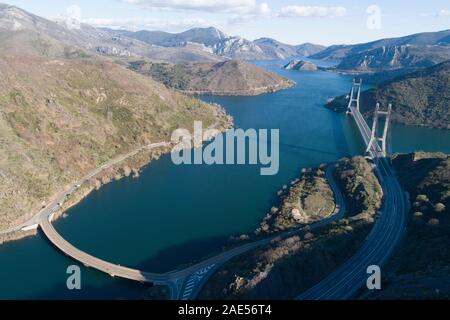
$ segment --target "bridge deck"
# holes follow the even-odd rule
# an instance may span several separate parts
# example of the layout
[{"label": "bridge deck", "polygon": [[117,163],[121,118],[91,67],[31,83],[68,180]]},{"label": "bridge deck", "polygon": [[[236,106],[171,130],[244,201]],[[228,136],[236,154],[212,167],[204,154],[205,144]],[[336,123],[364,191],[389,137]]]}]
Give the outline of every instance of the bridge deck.
[{"label": "bridge deck", "polygon": [[[352,106],[350,106],[351,115],[352,115],[355,121],[363,139],[366,146],[368,146],[370,142],[371,138],[372,132],[364,118],[360,112],[356,107]],[[369,153],[372,158],[376,158],[381,151],[381,149],[377,141],[372,145],[371,150],[369,150]]]},{"label": "bridge deck", "polygon": [[110,275],[141,282],[152,283],[158,281],[164,280],[161,275],[142,272],[138,270],[121,266],[102,260],[78,249],[65,240],[55,229],[50,221],[44,220],[40,225],[42,230],[48,239],[65,254],[82,263],[86,266],[94,268]]}]

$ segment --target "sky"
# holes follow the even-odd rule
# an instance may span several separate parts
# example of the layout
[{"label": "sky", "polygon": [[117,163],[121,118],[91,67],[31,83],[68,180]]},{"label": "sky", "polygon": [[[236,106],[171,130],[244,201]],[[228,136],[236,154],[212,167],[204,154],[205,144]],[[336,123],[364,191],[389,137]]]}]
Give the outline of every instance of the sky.
[{"label": "sky", "polygon": [[326,45],[361,43],[383,38],[401,36],[415,33],[450,29],[450,0],[370,0],[343,0],[339,1],[325,0],[188,0],[23,0],[0,0],[2,2],[17,6],[37,15],[52,19],[60,19],[75,15],[83,22],[98,26],[139,30],[143,29],[179,32],[195,27],[206,27],[213,26],[230,35],[238,35],[253,40],[262,37],[270,37],[289,44],[299,44],[307,42]]}]

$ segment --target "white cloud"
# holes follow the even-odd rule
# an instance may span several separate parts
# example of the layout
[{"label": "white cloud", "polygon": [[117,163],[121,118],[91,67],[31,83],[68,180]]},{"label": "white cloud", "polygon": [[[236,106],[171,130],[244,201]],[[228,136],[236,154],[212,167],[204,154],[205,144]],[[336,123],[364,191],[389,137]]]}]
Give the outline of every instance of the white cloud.
[{"label": "white cloud", "polygon": [[439,16],[450,16],[450,9],[443,9],[439,12]]},{"label": "white cloud", "polygon": [[262,16],[266,16],[270,15],[271,11],[270,7],[269,7],[268,3],[261,3],[258,8],[258,14]]},{"label": "white cloud", "polygon": [[248,23],[262,17],[270,17],[271,15],[271,10],[268,4],[264,2],[258,5],[252,10],[245,14],[235,14],[231,16],[228,20],[229,25],[230,24],[241,24]]},{"label": "white cloud", "polygon": [[262,17],[267,17],[271,16],[271,9],[268,3],[255,0],[121,0],[122,2],[137,5],[143,8],[151,9],[172,10],[191,10],[215,13],[221,13],[228,14],[228,24],[234,24],[238,23],[240,24],[250,22]]},{"label": "white cloud", "polygon": [[255,11],[258,6],[256,0],[120,0],[123,2],[138,5],[147,8],[157,8],[189,10],[193,10],[213,12],[229,12],[234,13],[249,14]]},{"label": "white cloud", "polygon": [[347,9],[344,7],[332,7],[310,6],[299,6],[293,5],[291,6],[282,7],[278,15],[280,17],[342,17],[347,15]]},{"label": "white cloud", "polygon": [[155,30],[159,30],[171,32],[177,32],[196,27],[208,27],[212,25],[211,23],[204,19],[198,18],[189,18],[178,20],[171,20],[171,21],[159,19],[119,19],[97,18],[93,18],[89,19],[83,20],[83,22],[97,27],[120,28],[124,28],[128,30],[140,30],[144,29]]}]

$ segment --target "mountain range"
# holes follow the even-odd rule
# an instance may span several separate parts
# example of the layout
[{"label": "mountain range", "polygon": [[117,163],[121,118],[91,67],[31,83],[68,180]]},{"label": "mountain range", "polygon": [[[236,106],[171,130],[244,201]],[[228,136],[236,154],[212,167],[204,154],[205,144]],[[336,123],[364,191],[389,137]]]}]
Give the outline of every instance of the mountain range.
[{"label": "mountain range", "polygon": [[450,45],[450,30],[443,30],[445,31],[421,33],[395,38],[388,38],[361,44],[349,45],[333,45],[309,57],[313,59],[339,61],[346,57],[357,54],[360,54],[367,51],[384,47],[399,46],[407,45],[426,46],[440,45],[443,46]]},{"label": "mountain range", "polygon": [[365,81],[376,85],[416,71],[425,68],[450,60],[450,30],[422,33],[396,38],[383,39],[366,43],[351,45],[339,45],[331,46],[318,53],[312,55],[308,58],[315,59],[327,60],[336,62],[335,66],[328,69],[340,72],[359,74]]},{"label": "mountain range", "polygon": [[370,72],[387,71],[406,68],[413,69],[426,68],[440,63],[445,61],[450,60],[450,46],[428,45],[400,45],[384,46],[348,56],[344,58],[336,67],[339,70],[350,70],[360,72]]},{"label": "mountain range", "polygon": [[299,45],[295,45],[295,46],[282,43],[274,39],[268,38],[261,38],[254,41],[254,43],[258,45],[268,57],[272,57],[272,59],[282,59],[282,60],[295,58],[298,57],[307,57],[324,50],[327,47],[310,43],[306,43]]},{"label": "mountain range", "polygon": [[[14,6],[4,4],[0,4],[0,40],[9,41],[11,47],[22,49],[18,42],[24,38],[31,38],[36,40],[40,38],[50,46],[54,40],[69,45],[75,46],[89,51],[108,56],[129,57],[145,57],[157,61],[180,63],[196,61],[201,62],[218,62],[227,59],[258,60],[285,59],[313,54],[322,50],[326,47],[307,43],[297,46],[293,46],[281,43],[273,39],[265,38],[253,41],[237,36],[229,36],[215,28],[195,28],[181,33],[175,34],[159,31],[150,31],[144,30],[135,32],[93,27],[87,24],[81,24],[80,28],[67,28],[64,21],[51,21],[34,15]],[[62,52],[61,48],[49,48],[53,53]],[[10,33],[5,36],[4,31]]]},{"label": "mountain range", "polygon": [[209,62],[217,62],[223,59],[217,56],[196,48],[170,48],[155,46],[150,46],[146,43],[132,38],[112,36],[109,32],[82,23],[79,29],[66,27],[65,22],[51,21],[32,14],[14,6],[0,4],[0,47],[13,51],[18,54],[39,52],[49,55],[58,55],[63,56],[68,47],[76,47],[91,53],[114,57],[145,57],[155,60],[177,62],[188,62],[194,60]]},{"label": "mountain range", "polygon": [[209,28],[196,28],[180,33],[170,33],[158,31],[151,31],[143,30],[134,32],[119,30],[103,29],[112,35],[119,37],[123,36],[134,39],[153,45],[169,48],[197,47],[199,49],[225,58],[249,60],[261,60],[286,59],[310,55],[322,51],[326,47],[308,43],[296,46],[285,44],[273,39],[267,38],[263,38],[253,41],[237,36],[229,36],[216,28],[211,27]]}]

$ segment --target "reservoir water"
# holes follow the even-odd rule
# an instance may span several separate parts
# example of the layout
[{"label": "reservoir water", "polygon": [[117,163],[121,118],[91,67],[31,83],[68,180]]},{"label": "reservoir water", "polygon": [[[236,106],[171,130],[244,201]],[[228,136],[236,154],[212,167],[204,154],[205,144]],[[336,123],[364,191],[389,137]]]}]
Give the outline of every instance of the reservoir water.
[{"label": "reservoir water", "polygon": [[[349,117],[326,110],[323,106],[329,98],[346,93],[352,79],[348,76],[324,72],[283,71],[279,62],[263,62],[262,66],[297,81],[296,87],[279,92],[255,97],[202,97],[204,101],[220,103],[234,118],[238,128],[280,129],[280,172],[274,176],[260,176],[259,166],[219,165],[173,165],[169,156],[165,156],[145,167],[139,179],[126,179],[110,184],[95,192],[68,212],[69,216],[56,222],[56,227],[66,239],[79,248],[103,259],[123,265],[158,272],[169,271],[219,250],[230,236],[250,232],[258,226],[260,220],[277,201],[276,193],[282,186],[300,175],[301,169],[335,161],[345,156],[363,153],[363,145],[353,121]],[[66,287],[66,267],[77,263],[62,254],[40,235],[0,246],[0,299],[51,299],[55,298],[74,299],[139,298],[147,287],[130,281],[111,278],[94,270],[82,267],[82,290],[69,291]],[[450,131],[434,130],[394,125],[393,130],[393,151],[406,152],[417,150],[450,152]]]}]

